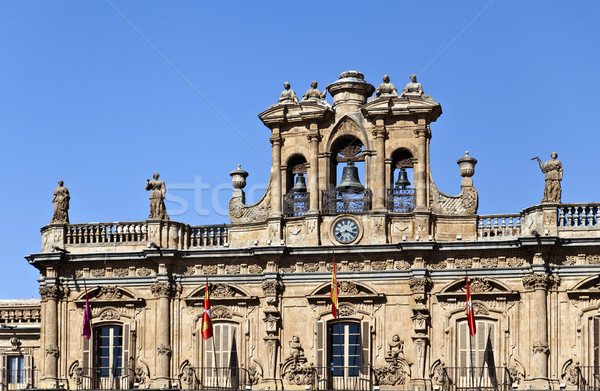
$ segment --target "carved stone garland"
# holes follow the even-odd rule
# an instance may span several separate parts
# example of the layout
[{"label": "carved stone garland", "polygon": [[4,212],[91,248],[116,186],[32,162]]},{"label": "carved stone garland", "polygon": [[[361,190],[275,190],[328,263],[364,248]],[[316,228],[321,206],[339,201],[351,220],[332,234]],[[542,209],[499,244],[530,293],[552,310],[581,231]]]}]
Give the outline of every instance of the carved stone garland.
[{"label": "carved stone garland", "polygon": [[283,285],[280,281],[274,280],[263,281],[262,287],[267,305],[263,311],[265,316],[263,320],[265,323],[265,330],[267,334],[263,339],[267,346],[268,361],[267,368],[267,376],[274,380],[277,363],[277,349],[279,345],[279,328],[278,326],[281,319],[281,314],[278,308],[278,296],[283,289]]},{"label": "carved stone garland", "polygon": [[432,280],[428,277],[412,278],[409,281],[415,305],[412,309],[414,315],[410,318],[413,320],[413,328],[414,334],[412,338],[416,349],[416,378],[424,378],[425,374],[425,361],[427,354],[426,350],[429,343],[428,329],[429,321],[429,310],[426,304],[429,291],[433,285]]}]

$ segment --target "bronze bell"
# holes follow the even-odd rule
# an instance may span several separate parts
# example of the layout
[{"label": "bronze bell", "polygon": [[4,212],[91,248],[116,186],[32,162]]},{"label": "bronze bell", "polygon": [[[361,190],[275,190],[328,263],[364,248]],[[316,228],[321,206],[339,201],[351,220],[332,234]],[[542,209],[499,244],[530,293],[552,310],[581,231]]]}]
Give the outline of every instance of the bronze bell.
[{"label": "bronze bell", "polygon": [[336,187],[336,191],[350,191],[348,190],[360,191],[364,190],[364,186],[361,183],[359,179],[358,168],[354,165],[352,161],[349,161],[343,169],[342,177],[340,183]]},{"label": "bronze bell", "polygon": [[290,193],[299,192],[305,192],[307,191],[307,187],[306,182],[304,175],[301,173],[296,176],[296,181],[294,186],[290,189]]},{"label": "bronze bell", "polygon": [[404,167],[401,167],[399,172],[398,179],[395,183],[395,187],[404,190],[411,184],[409,180],[408,181],[407,173]]}]

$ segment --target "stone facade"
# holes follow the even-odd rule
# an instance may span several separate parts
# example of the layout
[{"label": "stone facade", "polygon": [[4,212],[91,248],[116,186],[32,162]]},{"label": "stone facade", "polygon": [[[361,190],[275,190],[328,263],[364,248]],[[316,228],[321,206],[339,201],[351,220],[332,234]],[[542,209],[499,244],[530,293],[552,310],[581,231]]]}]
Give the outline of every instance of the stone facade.
[{"label": "stone facade", "polygon": [[[458,160],[462,193],[448,196],[437,189],[429,169],[429,146],[433,124],[443,111],[415,79],[399,95],[387,85],[374,97],[375,88],[358,71],[347,71],[326,88],[334,103],[323,101],[323,92],[315,99],[281,99],[258,116],[271,131],[272,165],[270,182],[264,197],[253,205],[245,205],[246,172],[239,167],[231,173],[234,190],[230,205],[231,225],[195,226],[169,220],[165,216],[137,222],[80,224],[54,221],[42,229],[42,252],[26,257],[40,272],[40,301],[0,302],[0,352],[5,388],[20,363],[10,357],[23,357],[24,382],[38,388],[219,388],[356,389],[359,380],[363,389],[419,389],[510,386],[519,389],[577,389],[595,379],[600,341],[600,229],[597,204],[562,204],[545,202],[512,215],[477,215],[478,194],[473,182],[476,160],[467,154]],[[349,161],[356,165],[364,190],[351,192],[336,190],[339,169]],[[201,327],[206,280],[209,286],[214,334],[212,341],[202,339]],[[466,327],[465,275],[468,270],[477,330],[471,340]],[[333,319],[329,297],[334,253],[339,292],[339,319]],[[92,310],[92,337],[89,341],[80,335],[87,294]],[[395,178],[401,170],[408,171],[411,187],[394,187]],[[307,192],[293,193],[295,175],[307,176]]]}]

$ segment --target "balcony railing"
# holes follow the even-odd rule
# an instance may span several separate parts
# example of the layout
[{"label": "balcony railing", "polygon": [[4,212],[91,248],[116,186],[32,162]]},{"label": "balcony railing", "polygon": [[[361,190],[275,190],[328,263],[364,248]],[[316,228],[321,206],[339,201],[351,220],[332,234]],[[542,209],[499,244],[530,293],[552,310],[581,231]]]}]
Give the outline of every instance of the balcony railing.
[{"label": "balcony railing", "polygon": [[322,211],[326,214],[338,214],[343,213],[358,214],[368,212],[371,208],[371,204],[372,194],[370,189],[358,190],[360,191],[348,190],[343,191],[331,190],[322,190]]},{"label": "balcony railing", "polygon": [[147,239],[147,226],[145,222],[124,222],[120,223],[101,223],[79,224],[70,224],[67,229],[66,236],[66,244],[79,244],[102,243],[115,243],[143,241]]},{"label": "balcony railing", "polygon": [[352,367],[331,366],[327,367],[314,367],[312,379],[311,389],[316,390],[358,391],[370,391],[374,389],[375,381],[374,370],[370,367]]},{"label": "balcony railing", "polygon": [[512,389],[513,380],[507,368],[503,367],[445,367],[443,373],[443,379],[441,379],[441,389],[444,391],[480,390],[507,391]]},{"label": "balcony railing", "polygon": [[254,379],[251,372],[244,368],[238,367],[189,367],[185,369],[181,378],[181,388],[191,390],[203,389],[218,390],[241,390],[246,389],[246,386],[252,384]]},{"label": "balcony railing", "polygon": [[38,386],[39,374],[39,370],[31,369],[9,370],[3,368],[0,372],[1,379],[0,380],[0,391],[4,391],[28,389],[34,388]]},{"label": "balcony railing", "polygon": [[310,197],[310,193],[306,192],[293,192],[285,195],[284,200],[284,215],[288,217],[297,217],[302,216],[308,211],[309,207]]},{"label": "balcony railing", "polygon": [[228,227],[225,225],[207,225],[205,226],[193,226],[189,227],[189,248],[208,247],[218,247],[228,245]]},{"label": "balcony railing", "polygon": [[74,384],[69,388],[81,390],[125,390],[133,388],[133,378],[129,376],[129,369],[125,368],[77,368],[72,379]]},{"label": "balcony railing", "polygon": [[521,233],[521,214],[498,214],[496,215],[480,215],[478,223],[477,232],[477,237],[487,240],[491,240],[495,239],[499,240],[519,236]]},{"label": "balcony railing", "polygon": [[576,366],[568,375],[567,382],[571,385],[576,385],[577,390],[586,391],[595,391],[600,390],[600,366]]},{"label": "balcony railing", "polygon": [[388,211],[392,212],[401,213],[407,213],[411,212],[415,207],[415,189],[404,189],[394,188],[392,189],[387,189],[387,207]]}]

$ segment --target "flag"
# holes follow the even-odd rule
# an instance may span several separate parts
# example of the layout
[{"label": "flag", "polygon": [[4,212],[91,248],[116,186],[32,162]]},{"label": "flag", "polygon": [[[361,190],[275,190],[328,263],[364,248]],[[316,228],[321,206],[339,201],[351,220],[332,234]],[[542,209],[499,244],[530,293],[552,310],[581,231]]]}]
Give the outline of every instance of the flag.
[{"label": "flag", "polygon": [[203,305],[203,312],[201,329],[202,337],[206,340],[212,337],[213,333],[212,322],[210,313],[209,290],[208,283],[206,283],[205,293],[205,297]]},{"label": "flag", "polygon": [[334,318],[338,318],[338,288],[336,274],[336,270],[335,257],[333,260],[333,266],[331,286],[331,291],[330,296],[332,303],[332,314]]},{"label": "flag", "polygon": [[471,298],[468,275],[466,277],[466,302],[467,302],[466,306],[467,324],[468,322],[469,331],[471,336],[474,336],[476,332],[476,327],[473,308]]},{"label": "flag", "polygon": [[84,280],[85,293],[86,297],[85,309],[83,319],[83,330],[82,335],[89,340],[91,336],[91,325],[92,315],[91,308],[89,303],[87,289],[86,285]]}]

